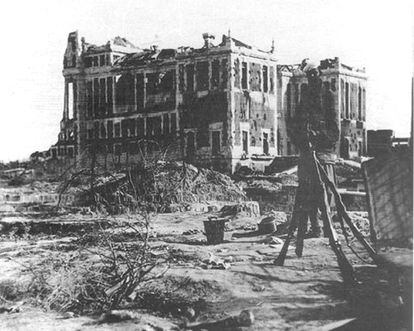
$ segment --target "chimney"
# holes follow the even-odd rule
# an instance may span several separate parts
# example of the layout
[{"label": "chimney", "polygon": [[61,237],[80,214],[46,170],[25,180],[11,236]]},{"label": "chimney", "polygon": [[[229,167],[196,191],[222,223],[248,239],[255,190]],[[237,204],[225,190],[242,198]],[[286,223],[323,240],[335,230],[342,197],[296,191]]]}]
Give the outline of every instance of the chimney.
[{"label": "chimney", "polygon": [[204,33],[202,34],[204,41],[204,47],[206,48],[210,48],[212,45],[213,47],[212,40],[215,39],[215,36],[209,33]]}]

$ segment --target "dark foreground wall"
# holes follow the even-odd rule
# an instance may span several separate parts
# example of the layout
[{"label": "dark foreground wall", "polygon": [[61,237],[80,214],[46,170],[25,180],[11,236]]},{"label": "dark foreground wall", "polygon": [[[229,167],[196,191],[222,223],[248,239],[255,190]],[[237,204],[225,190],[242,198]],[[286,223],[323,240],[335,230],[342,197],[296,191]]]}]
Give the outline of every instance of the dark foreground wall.
[{"label": "dark foreground wall", "polygon": [[413,227],[413,182],[412,159],[412,153],[408,152],[393,152],[382,157],[376,158],[363,163],[363,170],[366,182],[371,226],[372,239],[376,244],[377,248],[385,246],[392,246],[403,247],[412,245]]}]

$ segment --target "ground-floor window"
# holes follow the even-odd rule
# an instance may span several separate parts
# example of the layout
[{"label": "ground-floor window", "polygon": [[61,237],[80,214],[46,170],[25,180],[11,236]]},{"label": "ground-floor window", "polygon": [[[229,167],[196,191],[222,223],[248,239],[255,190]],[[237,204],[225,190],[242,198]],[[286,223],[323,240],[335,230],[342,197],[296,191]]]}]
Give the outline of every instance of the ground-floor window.
[{"label": "ground-floor window", "polygon": [[215,155],[219,154],[220,152],[220,131],[212,131],[212,154]]},{"label": "ground-floor window", "polygon": [[242,140],[243,152],[247,154],[248,154],[248,132],[246,131],[242,131]]},{"label": "ground-floor window", "polygon": [[268,155],[269,153],[269,146],[268,137],[268,133],[263,133],[263,154]]}]

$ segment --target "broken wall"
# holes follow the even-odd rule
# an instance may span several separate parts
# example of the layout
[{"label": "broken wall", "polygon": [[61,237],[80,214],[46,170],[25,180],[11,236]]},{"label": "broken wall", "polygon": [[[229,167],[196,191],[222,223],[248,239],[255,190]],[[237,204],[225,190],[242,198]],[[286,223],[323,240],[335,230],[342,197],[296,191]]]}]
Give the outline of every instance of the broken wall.
[{"label": "broken wall", "polygon": [[367,161],[362,164],[366,185],[371,227],[371,236],[376,245],[377,249],[385,246],[412,247],[413,227],[413,157],[412,152],[394,152],[389,154]]},{"label": "broken wall", "polygon": [[[276,118],[276,110],[275,104],[272,105],[274,98],[270,97],[266,94],[262,93],[254,93],[246,91],[234,93],[235,107],[234,119],[235,123],[234,146],[241,146],[242,143],[241,134],[242,129],[240,123],[244,122],[248,123],[249,131],[249,147],[259,147],[259,148],[263,147],[263,129],[269,129],[269,139],[268,143],[270,148],[275,148],[275,136],[276,130],[275,126]],[[261,154],[257,148],[255,150]]]}]

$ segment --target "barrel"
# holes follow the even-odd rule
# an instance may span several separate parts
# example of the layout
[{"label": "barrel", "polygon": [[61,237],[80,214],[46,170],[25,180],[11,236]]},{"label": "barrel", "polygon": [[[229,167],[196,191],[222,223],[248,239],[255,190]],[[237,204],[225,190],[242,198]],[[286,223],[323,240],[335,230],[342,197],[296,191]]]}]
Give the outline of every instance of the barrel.
[{"label": "barrel", "polygon": [[224,235],[225,223],[230,220],[226,218],[210,218],[206,221],[204,221],[204,224],[205,234],[207,238],[207,243],[212,245],[217,244],[223,243],[224,239]]},{"label": "barrel", "polygon": [[270,217],[265,217],[258,225],[258,232],[262,234],[267,234],[275,232],[277,228],[276,226],[275,219],[273,216],[268,216]]}]

